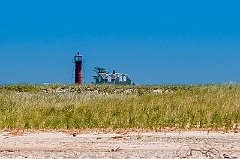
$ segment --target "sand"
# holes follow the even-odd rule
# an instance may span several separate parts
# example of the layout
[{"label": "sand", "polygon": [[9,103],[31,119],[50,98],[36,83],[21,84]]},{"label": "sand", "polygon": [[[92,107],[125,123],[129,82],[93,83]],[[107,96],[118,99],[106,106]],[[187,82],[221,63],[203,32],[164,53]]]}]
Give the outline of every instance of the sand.
[{"label": "sand", "polygon": [[79,131],[63,131],[45,130],[41,131],[31,130],[0,130],[0,158],[117,158],[126,158],[130,159],[141,158],[240,158],[240,133],[206,132],[208,131],[174,131],[166,132],[122,131],[101,131],[97,130]]}]

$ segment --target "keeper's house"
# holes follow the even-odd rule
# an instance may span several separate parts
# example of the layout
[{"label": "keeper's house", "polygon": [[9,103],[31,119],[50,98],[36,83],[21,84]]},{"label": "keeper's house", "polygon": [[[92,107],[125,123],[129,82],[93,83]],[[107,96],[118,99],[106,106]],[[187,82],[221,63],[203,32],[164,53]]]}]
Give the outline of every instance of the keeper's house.
[{"label": "keeper's house", "polygon": [[96,84],[104,84],[102,83],[108,84],[112,84],[127,85],[131,85],[131,80],[128,74],[116,73],[114,69],[112,73],[98,73],[98,76],[94,79],[96,80]]}]

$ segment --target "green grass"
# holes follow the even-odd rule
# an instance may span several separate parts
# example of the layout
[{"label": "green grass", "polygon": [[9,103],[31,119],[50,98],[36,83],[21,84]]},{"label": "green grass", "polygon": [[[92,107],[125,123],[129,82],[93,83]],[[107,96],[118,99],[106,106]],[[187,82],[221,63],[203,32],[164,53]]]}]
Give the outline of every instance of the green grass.
[{"label": "green grass", "polygon": [[[223,129],[227,131],[231,129],[237,129],[240,123],[240,85],[236,84],[206,85],[156,85],[150,86],[146,85],[134,86],[95,85],[85,84],[87,85],[68,85],[54,84],[46,86],[44,85],[36,85],[21,84],[17,85],[6,85],[0,86],[0,129],[9,128],[13,129],[18,128],[22,129],[26,128],[41,129],[66,129],[105,128],[140,128],[144,129],[149,128],[158,130],[165,127],[184,129],[188,126],[190,128],[199,128],[216,130]],[[161,89],[163,93],[154,93],[152,92]]]}]

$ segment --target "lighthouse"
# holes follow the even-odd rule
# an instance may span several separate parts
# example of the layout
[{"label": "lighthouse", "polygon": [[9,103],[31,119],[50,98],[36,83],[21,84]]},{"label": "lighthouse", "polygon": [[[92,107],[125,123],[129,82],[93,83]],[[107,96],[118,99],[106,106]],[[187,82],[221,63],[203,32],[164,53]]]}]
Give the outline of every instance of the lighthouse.
[{"label": "lighthouse", "polygon": [[82,56],[79,52],[74,56],[75,70],[75,83],[82,84]]}]

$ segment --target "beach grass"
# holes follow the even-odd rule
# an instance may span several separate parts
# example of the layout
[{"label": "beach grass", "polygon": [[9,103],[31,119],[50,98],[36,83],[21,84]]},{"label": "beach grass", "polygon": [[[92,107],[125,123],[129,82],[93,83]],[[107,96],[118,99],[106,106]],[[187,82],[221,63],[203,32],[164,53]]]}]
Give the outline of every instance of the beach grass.
[{"label": "beach grass", "polygon": [[160,130],[165,128],[180,129],[193,129],[230,130],[238,130],[240,122],[240,84],[228,83],[226,84],[192,85],[132,85],[128,86],[114,85],[103,85],[87,84],[81,85],[69,84],[65,85],[61,84],[41,85],[18,84],[14,85],[4,85],[0,86],[0,129],[77,129],[98,128],[110,128],[114,129],[121,128],[151,129]]}]

